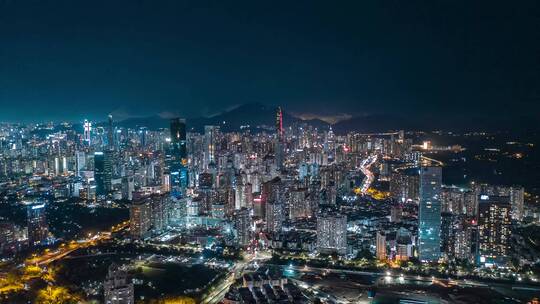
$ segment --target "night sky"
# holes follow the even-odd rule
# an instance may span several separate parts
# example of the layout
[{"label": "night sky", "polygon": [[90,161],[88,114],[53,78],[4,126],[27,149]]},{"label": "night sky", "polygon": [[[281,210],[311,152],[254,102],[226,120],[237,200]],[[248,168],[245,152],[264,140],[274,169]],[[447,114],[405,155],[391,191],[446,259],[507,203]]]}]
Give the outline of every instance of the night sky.
[{"label": "night sky", "polygon": [[289,112],[319,114],[365,114],[380,113],[434,115],[537,115],[540,110],[540,6],[537,1],[213,1],[73,1],[46,1],[0,0],[0,121],[18,121],[99,119],[112,112],[117,119],[156,114],[192,117],[213,114],[244,103],[257,102],[272,105],[281,105]]}]

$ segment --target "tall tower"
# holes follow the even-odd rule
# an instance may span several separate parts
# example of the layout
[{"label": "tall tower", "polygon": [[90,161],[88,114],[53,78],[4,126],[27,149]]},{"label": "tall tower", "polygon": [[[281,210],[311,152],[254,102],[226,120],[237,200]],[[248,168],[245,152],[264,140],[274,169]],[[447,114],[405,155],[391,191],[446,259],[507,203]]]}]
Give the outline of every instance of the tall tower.
[{"label": "tall tower", "polygon": [[46,216],[46,212],[45,203],[36,202],[34,203],[28,204],[27,209],[28,238],[30,247],[31,246],[39,245],[47,239],[48,235],[48,226]]},{"label": "tall tower", "polygon": [[110,153],[98,152],[94,152],[94,176],[96,183],[96,195],[107,195],[111,191],[112,185],[112,170],[111,157]]},{"label": "tall tower", "polygon": [[376,255],[377,259],[382,261],[387,259],[387,255],[386,240],[386,236],[384,232],[380,231],[379,230],[376,234]]},{"label": "tall tower", "polygon": [[283,127],[282,112],[281,107],[278,107],[276,114],[276,132],[275,153],[275,160],[277,168],[281,171],[283,167]]},{"label": "tall tower", "polygon": [[182,163],[187,160],[186,139],[186,124],[185,119],[173,118],[170,122],[171,141],[172,147],[173,157],[178,161]]},{"label": "tall tower", "polygon": [[280,136],[280,139],[283,135],[283,119],[281,107],[279,107],[277,108],[276,117],[276,131],[279,138]]},{"label": "tall tower", "polygon": [[112,114],[109,114],[108,117],[108,137],[108,146],[109,150],[113,151],[114,149],[114,134],[113,123],[113,119]]},{"label": "tall tower", "polygon": [[215,163],[216,143],[217,134],[219,130],[219,126],[214,126],[208,125],[204,127],[204,164],[203,164],[205,169],[208,169],[211,163]]},{"label": "tall tower", "polygon": [[91,144],[91,135],[92,125],[89,121],[85,119],[83,124],[84,132],[83,136],[83,140],[89,145]]},{"label": "tall tower", "polygon": [[186,124],[185,119],[173,118],[170,122],[171,144],[172,161],[170,165],[171,177],[171,185],[175,191],[187,187],[188,180],[187,169],[187,158],[186,135]]},{"label": "tall tower", "polygon": [[440,248],[441,244],[440,239],[441,215],[441,195],[442,173],[442,167],[427,165],[420,168],[420,186],[419,219],[419,260],[427,262],[437,262],[440,256]]}]

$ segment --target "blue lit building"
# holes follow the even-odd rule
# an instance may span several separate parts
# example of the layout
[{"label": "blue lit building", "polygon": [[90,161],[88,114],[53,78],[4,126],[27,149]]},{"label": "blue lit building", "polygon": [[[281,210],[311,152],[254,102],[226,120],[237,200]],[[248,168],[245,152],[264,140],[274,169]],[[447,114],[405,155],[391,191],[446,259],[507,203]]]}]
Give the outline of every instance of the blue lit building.
[{"label": "blue lit building", "polygon": [[94,176],[96,184],[96,195],[101,196],[107,195],[111,191],[112,187],[112,174],[111,153],[107,152],[94,152]]},{"label": "blue lit building", "polygon": [[420,199],[419,204],[419,236],[419,248],[418,252],[420,260],[426,262],[434,262],[438,261],[441,252],[440,248],[441,244],[440,238],[441,220],[441,194],[442,172],[442,167],[436,166],[422,166],[420,169],[420,191],[419,195]]},{"label": "blue lit building", "polygon": [[28,236],[28,241],[30,246],[34,246],[43,244],[47,240],[49,231],[46,216],[46,207],[45,203],[41,202],[34,202],[27,205],[27,214]]}]

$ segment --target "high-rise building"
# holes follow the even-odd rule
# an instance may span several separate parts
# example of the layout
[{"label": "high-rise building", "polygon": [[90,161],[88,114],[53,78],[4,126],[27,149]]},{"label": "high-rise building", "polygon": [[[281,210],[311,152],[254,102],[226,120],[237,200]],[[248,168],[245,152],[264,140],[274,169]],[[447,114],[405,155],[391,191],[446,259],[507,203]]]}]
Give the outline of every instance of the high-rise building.
[{"label": "high-rise building", "polygon": [[88,120],[84,120],[83,127],[84,128],[83,139],[86,143],[86,144],[90,145],[91,143],[91,138],[92,124]]},{"label": "high-rise building", "polygon": [[376,256],[378,260],[386,260],[387,256],[386,236],[384,232],[378,231],[376,235]]},{"label": "high-rise building", "polygon": [[291,219],[300,218],[304,218],[312,216],[310,203],[308,199],[306,199],[307,193],[307,189],[296,189],[291,191],[289,195],[289,218]]},{"label": "high-rise building", "polygon": [[114,133],[113,122],[113,118],[111,114],[109,114],[108,117],[107,139],[108,149],[112,151],[113,149],[114,151]]},{"label": "high-rise building", "polygon": [[283,127],[283,117],[281,107],[278,107],[276,114],[276,130],[275,153],[275,160],[278,170],[281,170],[283,167],[284,156],[283,145],[284,136]]},{"label": "high-rise building", "polygon": [[420,191],[419,212],[418,216],[419,220],[419,260],[427,262],[436,262],[440,257],[440,248],[441,204],[440,195],[441,197],[442,168],[438,166],[422,166],[420,169]]},{"label": "high-rise building", "polygon": [[109,194],[112,188],[112,173],[111,154],[108,152],[94,152],[94,176],[96,184],[96,195],[101,196]]},{"label": "high-rise building", "polygon": [[509,245],[511,234],[511,205],[508,197],[504,196],[498,196],[480,195],[479,200],[477,221],[478,229],[478,263],[485,266],[499,265],[503,265],[508,261],[509,249]]},{"label": "high-rise building", "polygon": [[186,123],[184,119],[174,118],[170,120],[171,150],[171,162],[169,166],[170,174],[171,190],[174,192],[178,192],[187,187],[188,183],[187,156],[187,146]]},{"label": "high-rise building", "polygon": [[403,208],[399,205],[395,205],[391,207],[390,214],[390,222],[394,223],[398,223],[402,221],[401,220],[403,212]]},{"label": "high-rise building", "polygon": [[34,202],[27,205],[27,213],[28,235],[29,246],[34,246],[39,245],[46,241],[49,232],[48,227],[46,215],[46,207],[45,203],[39,202]]},{"label": "high-rise building", "polygon": [[512,207],[512,218],[515,220],[522,220],[524,216],[524,188],[522,187],[511,187],[509,191],[510,203]]},{"label": "high-rise building", "polygon": [[332,253],[336,253],[341,255],[345,255],[347,251],[347,217],[344,215],[333,213],[322,213],[317,216],[317,250],[321,253],[329,254]]},{"label": "high-rise building", "polygon": [[129,277],[127,271],[123,270],[115,264],[113,264],[108,268],[108,273],[103,285],[104,289],[104,299],[105,304],[134,304],[134,289],[133,284]]},{"label": "high-rise building", "polygon": [[152,208],[148,200],[140,200],[134,201],[130,208],[130,233],[133,238],[138,239],[142,239],[149,236],[152,225]]},{"label": "high-rise building", "polygon": [[453,246],[455,229],[454,231],[454,223],[455,217],[452,213],[446,212],[441,212],[441,227],[440,231],[441,245],[441,253],[452,254],[454,250]]},{"label": "high-rise building", "polygon": [[76,163],[76,175],[80,177],[81,175],[81,171],[85,170],[86,166],[86,156],[84,152],[80,151],[76,151],[75,153]]},{"label": "high-rise building", "polygon": [[281,231],[283,223],[285,219],[285,211],[284,204],[280,201],[270,201],[266,203],[266,228],[268,232],[274,232],[276,233]]},{"label": "high-rise building", "polygon": [[463,217],[458,219],[455,223],[455,231],[452,245],[453,249],[453,254],[454,258],[461,260],[471,260],[472,256],[473,242],[473,235],[476,242],[476,236],[473,232],[475,231],[476,225],[471,221]]},{"label": "high-rise building", "polygon": [[177,161],[181,162],[183,164],[184,161],[187,160],[186,136],[186,124],[185,119],[173,118],[170,122],[171,142],[173,157]]},{"label": "high-rise building", "polygon": [[234,221],[234,227],[236,231],[236,240],[237,244],[242,247],[250,244],[252,231],[251,228],[251,221],[250,210],[246,208],[239,209],[241,210],[236,210],[233,217]]},{"label": "high-rise building", "polygon": [[219,126],[211,126],[209,125],[204,127],[204,164],[204,169],[208,169],[211,163],[215,163],[216,146],[217,138],[217,134],[219,131]]}]

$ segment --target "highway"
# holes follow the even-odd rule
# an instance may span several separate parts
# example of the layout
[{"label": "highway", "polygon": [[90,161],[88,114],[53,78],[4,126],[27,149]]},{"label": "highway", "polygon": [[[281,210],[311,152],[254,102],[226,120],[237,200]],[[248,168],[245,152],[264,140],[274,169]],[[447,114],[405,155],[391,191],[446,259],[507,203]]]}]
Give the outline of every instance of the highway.
[{"label": "highway", "polygon": [[47,248],[41,255],[35,256],[35,255],[27,259],[25,262],[26,265],[31,265],[44,266],[50,263],[63,258],[67,256],[76,250],[82,248],[93,246],[100,242],[111,238],[111,233],[121,231],[129,226],[129,222],[126,221],[115,226],[111,227],[111,230],[107,232],[100,232],[94,235],[89,235],[87,238],[76,241],[72,241],[66,245],[67,244],[61,244],[59,248],[53,251],[49,251]]},{"label": "highway", "polygon": [[365,195],[370,186],[374,180],[374,175],[369,169],[372,164],[376,162],[378,157],[377,154],[375,154],[370,156],[363,160],[360,166],[360,169],[365,176],[366,176],[363,181],[361,188],[361,193]]}]

